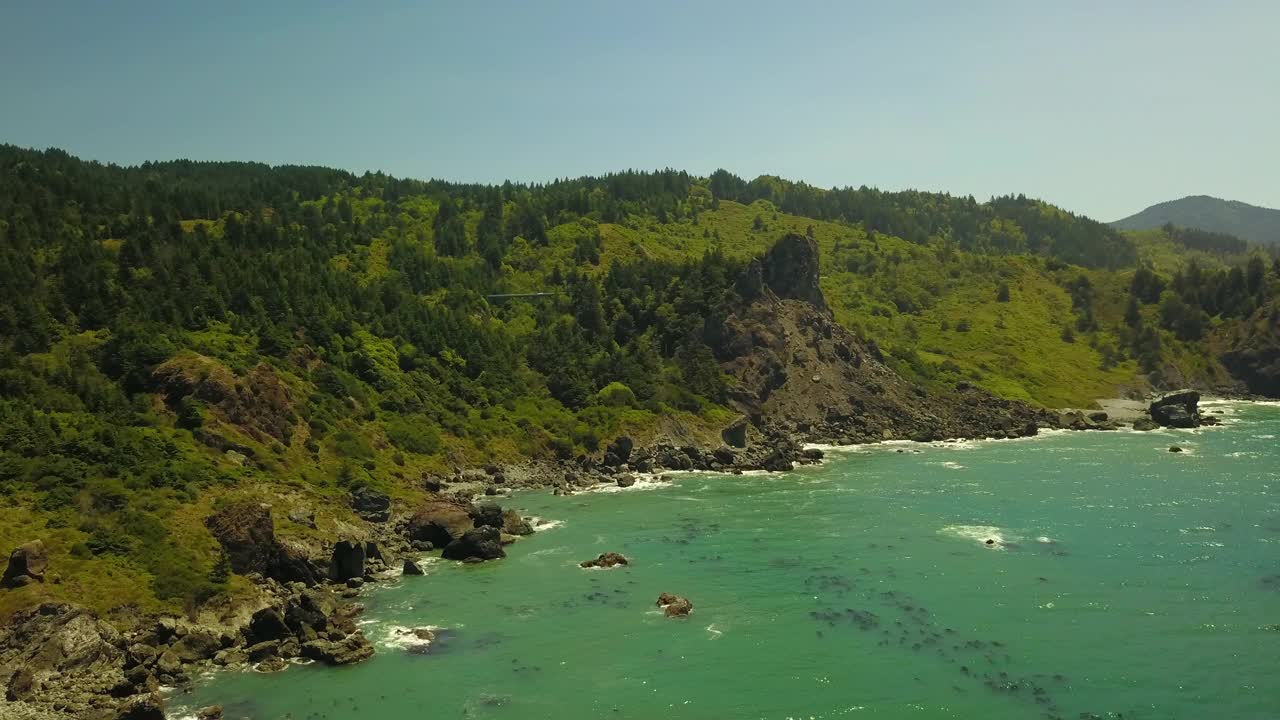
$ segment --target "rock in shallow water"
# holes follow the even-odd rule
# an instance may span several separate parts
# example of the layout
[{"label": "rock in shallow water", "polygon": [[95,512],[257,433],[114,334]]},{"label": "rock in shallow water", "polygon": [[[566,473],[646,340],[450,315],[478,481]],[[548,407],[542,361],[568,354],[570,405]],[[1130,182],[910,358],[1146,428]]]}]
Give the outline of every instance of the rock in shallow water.
[{"label": "rock in shallow water", "polygon": [[687,599],[683,597],[664,592],[659,597],[656,604],[663,609],[666,617],[685,617],[689,615],[693,608],[693,604]]},{"label": "rock in shallow water", "polygon": [[500,530],[493,527],[479,527],[468,531],[445,547],[442,556],[447,559],[468,561],[497,559],[505,557],[505,552],[502,547]]},{"label": "rock in shallow water", "polygon": [[596,567],[601,568],[609,568],[621,565],[624,566],[629,564],[628,559],[622,555],[612,551],[600,554],[597,558],[590,560],[581,562],[579,567],[588,568]]}]

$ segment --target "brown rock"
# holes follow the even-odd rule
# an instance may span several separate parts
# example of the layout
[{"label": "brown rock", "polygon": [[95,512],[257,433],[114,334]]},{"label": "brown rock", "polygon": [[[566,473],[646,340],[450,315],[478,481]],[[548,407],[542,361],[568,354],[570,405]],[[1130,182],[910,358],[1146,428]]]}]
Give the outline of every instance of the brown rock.
[{"label": "brown rock", "polygon": [[[590,560],[581,562],[579,567],[588,568],[596,567],[599,568],[609,568],[617,566],[624,566],[629,564],[628,559],[622,555],[611,551],[600,554],[597,558]],[[665,592],[662,596],[666,597]]]},{"label": "brown rock", "polygon": [[467,508],[459,504],[443,501],[433,501],[422,506],[415,513],[408,524],[408,532],[410,540],[430,542],[437,547],[444,547],[462,536],[474,527],[474,522]]},{"label": "brown rock", "polygon": [[42,541],[38,539],[22,545],[13,550],[9,558],[8,565],[2,577],[0,583],[7,586],[15,586],[28,583],[33,580],[43,582],[48,565],[48,558],[47,551]]},{"label": "brown rock", "polygon": [[662,593],[657,601],[657,605],[663,608],[666,617],[687,617],[692,611],[693,607],[692,603],[688,599],[668,593]]}]

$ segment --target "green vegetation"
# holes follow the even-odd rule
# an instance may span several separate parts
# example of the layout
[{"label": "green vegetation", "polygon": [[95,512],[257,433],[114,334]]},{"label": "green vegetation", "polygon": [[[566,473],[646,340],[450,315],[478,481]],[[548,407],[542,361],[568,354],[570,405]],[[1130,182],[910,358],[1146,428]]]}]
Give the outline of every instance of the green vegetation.
[{"label": "green vegetation", "polygon": [[1277,269],[1220,237],[1189,241],[1171,230],[1128,235],[1021,195],[985,202],[931,193],[815,188],[769,176],[746,182],[722,171],[702,179],[678,172],[628,173],[532,186],[454,185],[316,168],[170,161],[126,169],[7,146],[0,148],[0,524],[0,548],[44,536],[64,581],[5,594],[0,612],[44,594],[67,597],[92,591],[104,603],[173,608],[235,588],[225,560],[202,526],[213,505],[228,495],[295,494],[338,510],[347,491],[366,484],[402,496],[418,492],[422,476],[489,461],[595,453],[620,432],[643,437],[672,417],[711,436],[734,416],[725,406],[733,391],[706,341],[706,329],[742,302],[734,283],[745,265],[787,231],[814,237],[825,265],[821,285],[838,320],[881,347],[894,369],[925,385],[944,387],[962,381],[1049,406],[1077,405],[1161,378],[1217,380],[1222,371],[1210,349],[1215,331],[1252,313],[1271,298]]}]

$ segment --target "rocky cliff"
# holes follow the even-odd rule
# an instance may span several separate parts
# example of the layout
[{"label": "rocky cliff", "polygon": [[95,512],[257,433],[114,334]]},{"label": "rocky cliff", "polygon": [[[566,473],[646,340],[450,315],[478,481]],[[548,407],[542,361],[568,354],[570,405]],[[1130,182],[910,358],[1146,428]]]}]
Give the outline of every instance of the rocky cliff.
[{"label": "rocky cliff", "polygon": [[792,233],[782,238],[763,258],[750,264],[739,282],[739,292],[749,301],[723,322],[708,326],[705,336],[725,372],[734,379],[730,403],[763,432],[779,431],[807,441],[864,442],[892,439],[934,440],[953,437],[1013,437],[1034,433],[1038,425],[1056,425],[1055,416],[1020,402],[1006,400],[964,383],[951,390],[932,391],[904,379],[887,366],[874,340],[861,339],[835,322],[819,288],[819,256],[815,241]]}]

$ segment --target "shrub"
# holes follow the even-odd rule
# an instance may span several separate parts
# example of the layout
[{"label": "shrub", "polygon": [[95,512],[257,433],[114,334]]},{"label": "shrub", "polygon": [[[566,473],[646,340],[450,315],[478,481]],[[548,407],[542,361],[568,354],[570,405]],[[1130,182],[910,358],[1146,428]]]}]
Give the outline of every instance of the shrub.
[{"label": "shrub", "polygon": [[599,404],[611,407],[635,407],[637,400],[635,393],[623,383],[614,381],[608,384],[595,395]]}]

